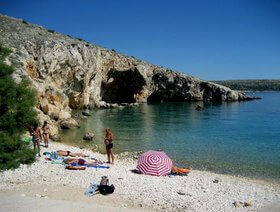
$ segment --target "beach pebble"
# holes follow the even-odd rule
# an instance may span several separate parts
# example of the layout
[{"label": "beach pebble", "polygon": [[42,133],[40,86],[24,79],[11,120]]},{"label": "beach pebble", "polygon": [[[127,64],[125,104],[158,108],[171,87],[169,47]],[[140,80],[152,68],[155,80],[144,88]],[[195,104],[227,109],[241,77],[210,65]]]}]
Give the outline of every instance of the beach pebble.
[{"label": "beach pebble", "polygon": [[186,195],[186,193],[182,191],[181,191],[176,192],[180,195]]},{"label": "beach pebble", "polygon": [[23,194],[21,194],[21,197],[25,197],[26,196],[23,192]]},{"label": "beach pebble", "polygon": [[252,205],[252,203],[251,202],[247,202],[235,201],[233,204],[235,207],[236,208],[243,206],[244,207],[251,207]]},{"label": "beach pebble", "polygon": [[49,190],[45,188],[43,191],[46,192]]},{"label": "beach pebble", "polygon": [[127,204],[122,204],[121,206],[124,208],[128,207],[127,206]]},{"label": "beach pebble", "polygon": [[215,178],[213,182],[213,183],[217,183],[221,182],[221,179],[217,178]]},{"label": "beach pebble", "polygon": [[244,207],[251,207],[252,205],[252,203],[248,202],[244,202]]}]

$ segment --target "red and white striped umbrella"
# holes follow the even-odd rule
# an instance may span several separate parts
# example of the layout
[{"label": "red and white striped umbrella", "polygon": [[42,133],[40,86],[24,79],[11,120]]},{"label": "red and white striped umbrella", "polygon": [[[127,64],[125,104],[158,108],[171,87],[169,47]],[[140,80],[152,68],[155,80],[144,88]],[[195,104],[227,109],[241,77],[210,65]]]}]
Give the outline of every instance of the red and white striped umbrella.
[{"label": "red and white striped umbrella", "polygon": [[173,163],[171,159],[162,151],[154,151],[150,150],[146,152],[140,155],[139,155],[137,168],[141,173],[149,175],[160,176],[164,176],[170,173]]}]

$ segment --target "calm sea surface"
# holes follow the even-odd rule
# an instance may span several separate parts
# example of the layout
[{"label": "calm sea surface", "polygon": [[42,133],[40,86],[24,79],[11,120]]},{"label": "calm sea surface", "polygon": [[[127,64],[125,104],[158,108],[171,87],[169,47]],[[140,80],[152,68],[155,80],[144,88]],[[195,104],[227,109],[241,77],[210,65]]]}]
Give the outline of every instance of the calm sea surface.
[{"label": "calm sea surface", "polygon": [[[221,173],[266,179],[279,181],[280,177],[280,92],[259,92],[257,93],[249,93],[249,95],[259,96],[263,99],[254,101],[214,104],[210,103],[204,104],[200,102],[194,103],[167,103],[145,104],[131,108],[101,109],[91,111],[92,116],[82,122],[80,129],[70,130],[65,130],[62,134],[62,140],[66,143],[75,144],[79,146],[96,148],[97,145],[99,151],[104,152],[103,135],[104,137],[104,128],[110,127],[116,136],[114,150],[118,153],[125,151],[143,151],[151,149],[163,149],[173,160],[178,166],[190,166],[195,169],[206,170]],[[87,132],[94,132],[95,137],[94,141],[88,142],[82,140],[82,136]],[[198,104],[206,108],[202,111],[196,111],[195,109]],[[74,113],[79,113],[82,111],[74,111]]]}]

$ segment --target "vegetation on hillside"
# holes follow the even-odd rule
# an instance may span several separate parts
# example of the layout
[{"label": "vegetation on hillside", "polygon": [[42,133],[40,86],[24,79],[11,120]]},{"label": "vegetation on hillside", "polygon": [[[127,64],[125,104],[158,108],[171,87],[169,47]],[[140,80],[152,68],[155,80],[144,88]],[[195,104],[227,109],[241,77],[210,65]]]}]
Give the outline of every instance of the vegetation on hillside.
[{"label": "vegetation on hillside", "polygon": [[234,90],[247,91],[280,91],[280,80],[223,80],[219,81],[212,81],[215,83],[226,86]]},{"label": "vegetation on hillside", "polygon": [[24,79],[18,84],[13,80],[12,75],[14,71],[13,67],[4,63],[5,58],[12,52],[0,44],[0,170],[3,170],[12,168],[16,168],[21,164],[32,163],[35,159],[35,152],[29,147],[27,143],[20,140],[20,136],[27,131],[28,127],[35,124],[37,122],[37,115],[34,108],[36,102],[35,95],[35,91],[31,89],[28,80]]}]

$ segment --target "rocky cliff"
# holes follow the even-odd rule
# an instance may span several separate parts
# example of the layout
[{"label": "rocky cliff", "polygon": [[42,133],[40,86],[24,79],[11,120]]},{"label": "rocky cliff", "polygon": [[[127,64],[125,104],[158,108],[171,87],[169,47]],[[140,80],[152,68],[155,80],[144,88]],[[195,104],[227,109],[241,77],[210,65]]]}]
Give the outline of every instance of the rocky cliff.
[{"label": "rocky cliff", "polygon": [[0,41],[4,46],[12,49],[14,51],[6,62],[15,64],[16,68],[14,75],[15,80],[20,81],[25,76],[29,78],[38,92],[38,103],[37,108],[41,121],[46,120],[52,124],[52,135],[57,134],[59,125],[66,128],[77,126],[77,122],[71,118],[71,109],[82,108],[90,108],[119,103],[134,103],[152,101],[232,101],[247,100],[251,98],[241,93],[220,85],[208,82],[180,73],[161,67],[146,63],[133,57],[126,56],[110,50],[93,45],[81,39],[72,38],[71,36],[66,36],[22,20],[0,15]]}]

